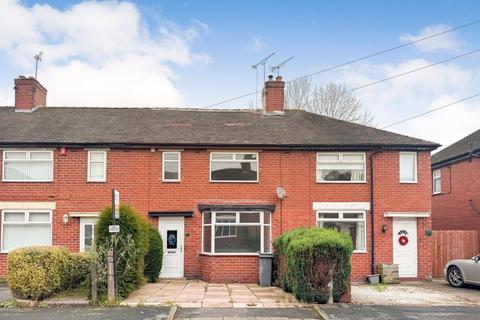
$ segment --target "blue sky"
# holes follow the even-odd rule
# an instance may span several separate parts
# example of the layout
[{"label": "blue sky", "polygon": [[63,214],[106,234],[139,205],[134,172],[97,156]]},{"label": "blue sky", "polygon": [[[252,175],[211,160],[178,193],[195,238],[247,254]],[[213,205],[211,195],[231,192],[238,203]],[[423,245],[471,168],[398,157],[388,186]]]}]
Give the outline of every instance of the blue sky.
[{"label": "blue sky", "polygon": [[[275,63],[291,56],[296,56],[281,72],[287,80],[328,67],[432,33],[480,19],[480,1],[384,1],[138,1],[116,2],[52,1],[25,1],[1,0],[0,7],[0,105],[13,105],[13,78],[18,74],[33,74],[33,53],[42,49],[45,57],[40,66],[39,79],[49,90],[48,100],[51,105],[200,107],[255,90],[255,73],[249,66],[271,52],[276,52],[270,63]],[[356,91],[365,106],[375,117],[380,127],[409,116],[480,92],[480,54],[476,54],[380,85]],[[412,46],[312,78],[313,83],[342,82],[354,87],[469,51],[480,48],[480,23],[427,42],[419,46]],[[480,98],[391,128],[392,131],[448,144],[477,129],[480,116]],[[247,97],[221,107],[246,108],[255,99]],[[20,30],[11,26],[21,24]]]}]

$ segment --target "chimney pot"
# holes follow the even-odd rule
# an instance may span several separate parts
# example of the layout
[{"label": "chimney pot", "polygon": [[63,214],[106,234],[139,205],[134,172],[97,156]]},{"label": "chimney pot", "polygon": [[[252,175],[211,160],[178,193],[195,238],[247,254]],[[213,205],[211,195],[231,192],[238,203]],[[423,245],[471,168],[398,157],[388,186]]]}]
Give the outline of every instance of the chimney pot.
[{"label": "chimney pot", "polygon": [[273,75],[269,75],[268,77],[269,81],[272,81],[273,79]]},{"label": "chimney pot", "polygon": [[276,81],[282,81],[282,79],[283,81],[282,76],[277,76],[276,79]]}]

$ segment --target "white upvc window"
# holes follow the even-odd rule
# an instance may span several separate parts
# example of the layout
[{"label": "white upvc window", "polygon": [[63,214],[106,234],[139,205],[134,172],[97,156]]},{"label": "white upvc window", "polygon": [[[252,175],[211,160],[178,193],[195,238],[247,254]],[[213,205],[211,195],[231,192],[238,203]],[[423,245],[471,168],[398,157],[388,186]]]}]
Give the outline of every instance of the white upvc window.
[{"label": "white upvc window", "polygon": [[3,173],[2,177],[4,182],[53,182],[53,150],[3,150]]},{"label": "white upvc window", "polygon": [[433,190],[433,194],[440,194],[441,192],[441,171],[440,169],[438,170],[433,171],[432,176],[433,184],[432,188]]},{"label": "white upvc window", "polygon": [[210,157],[210,182],[259,182],[259,156],[257,152],[211,152]]},{"label": "white upvc window", "polygon": [[351,236],[354,247],[354,252],[361,253],[366,252],[366,211],[345,211],[323,210],[318,210],[316,214],[317,227],[334,229],[340,232],[345,232]]},{"label": "white upvc window", "polygon": [[91,251],[93,245],[95,240],[95,228],[97,221],[97,219],[91,218],[81,218],[80,221],[80,249],[79,247],[80,252],[87,252]]},{"label": "white upvc window", "polygon": [[106,182],[107,168],[107,151],[103,150],[88,150],[88,158],[87,181],[89,182]]},{"label": "white upvc window", "polygon": [[167,182],[181,182],[181,152],[168,152],[163,152],[162,157],[162,181]]},{"label": "white upvc window", "polygon": [[399,152],[399,169],[400,183],[417,183],[417,152]]},{"label": "white upvc window", "polygon": [[227,255],[231,254],[240,255],[248,255],[262,253],[269,253],[272,251],[271,242],[271,213],[262,211],[216,211],[214,212],[204,212],[202,215],[202,253],[211,254]]},{"label": "white upvc window", "polygon": [[365,153],[355,152],[342,153],[322,152],[317,153],[316,166],[316,181],[319,183],[366,183],[366,158]]},{"label": "white upvc window", "polygon": [[1,251],[6,252],[18,248],[30,246],[48,246],[52,245],[52,211],[46,210],[2,210],[2,228]]}]

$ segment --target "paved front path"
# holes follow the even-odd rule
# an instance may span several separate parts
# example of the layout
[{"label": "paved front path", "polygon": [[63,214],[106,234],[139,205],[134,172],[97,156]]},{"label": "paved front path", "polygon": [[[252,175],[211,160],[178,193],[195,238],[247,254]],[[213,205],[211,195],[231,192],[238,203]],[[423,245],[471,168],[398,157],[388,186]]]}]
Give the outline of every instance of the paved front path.
[{"label": "paved front path", "polygon": [[461,307],[457,306],[451,307],[438,307],[416,306],[390,306],[344,305],[336,305],[334,306],[322,306],[322,310],[327,314],[330,319],[341,320],[370,320],[374,319],[385,320],[399,320],[410,319],[433,320],[479,320],[480,307]]},{"label": "paved front path", "polygon": [[10,290],[8,287],[8,286],[0,284],[0,303],[6,301],[10,299],[12,299],[12,295]]},{"label": "paved front path", "polygon": [[86,308],[81,307],[77,308],[51,308],[41,309],[37,308],[33,309],[18,309],[0,308],[0,319],[5,320],[114,320],[159,320],[166,319],[170,308],[166,307],[146,308]]},{"label": "paved front path", "polygon": [[304,307],[305,305],[298,302],[293,295],[286,293],[281,289],[276,287],[261,287],[255,284],[223,284],[209,283],[197,280],[159,280],[159,282],[146,285],[134,292],[126,299],[122,303],[123,305],[134,306],[143,305],[147,306],[152,305],[168,305],[175,304],[183,308],[231,307],[238,308],[285,308]]}]

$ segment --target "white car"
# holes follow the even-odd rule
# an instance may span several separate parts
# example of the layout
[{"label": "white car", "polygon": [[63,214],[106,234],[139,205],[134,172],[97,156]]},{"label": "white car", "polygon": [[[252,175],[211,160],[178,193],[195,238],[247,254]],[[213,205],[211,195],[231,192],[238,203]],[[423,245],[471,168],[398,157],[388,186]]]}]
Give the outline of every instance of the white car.
[{"label": "white car", "polygon": [[447,263],[444,269],[444,274],[445,278],[451,286],[456,287],[461,287],[465,284],[469,284],[480,285],[480,254],[475,256],[470,259],[464,259],[452,260]]}]

